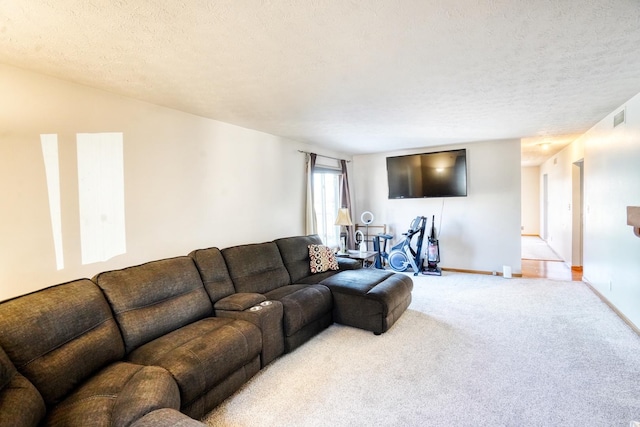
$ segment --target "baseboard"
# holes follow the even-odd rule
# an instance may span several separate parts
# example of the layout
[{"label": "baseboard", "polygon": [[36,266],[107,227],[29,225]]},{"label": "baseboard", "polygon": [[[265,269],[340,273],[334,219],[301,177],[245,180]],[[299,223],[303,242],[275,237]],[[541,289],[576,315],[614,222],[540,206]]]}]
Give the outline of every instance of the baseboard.
[{"label": "baseboard", "polygon": [[582,281],[617,315],[637,334],[640,336],[640,329],[627,317],[612,303],[599,291],[590,283],[589,283],[588,279],[583,276]]},{"label": "baseboard", "polygon": [[[503,273],[498,271],[494,272],[489,271],[473,270],[463,269],[449,268],[443,267],[440,269],[444,271],[464,273],[477,274],[488,275],[503,276]],[[513,272],[512,277],[522,277],[522,273],[514,273]]]}]

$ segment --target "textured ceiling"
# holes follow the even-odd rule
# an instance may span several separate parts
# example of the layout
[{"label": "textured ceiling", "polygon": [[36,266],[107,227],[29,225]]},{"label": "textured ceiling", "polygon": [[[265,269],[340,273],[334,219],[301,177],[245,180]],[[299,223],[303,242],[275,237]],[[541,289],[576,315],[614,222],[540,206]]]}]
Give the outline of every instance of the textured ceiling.
[{"label": "textured ceiling", "polygon": [[542,138],[563,140],[582,133],[640,91],[640,3],[636,0],[352,0],[174,0],[170,1],[0,0],[0,62],[6,63],[176,109],[352,154],[366,153],[452,143],[511,138]]}]

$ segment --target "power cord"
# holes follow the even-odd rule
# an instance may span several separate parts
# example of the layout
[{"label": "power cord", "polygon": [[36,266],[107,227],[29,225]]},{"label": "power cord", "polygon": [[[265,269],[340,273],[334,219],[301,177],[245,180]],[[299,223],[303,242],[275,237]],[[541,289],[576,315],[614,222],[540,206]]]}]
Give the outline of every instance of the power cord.
[{"label": "power cord", "polygon": [[437,238],[439,241],[439,237],[441,232],[441,228],[443,213],[444,206],[445,200],[446,199],[442,198],[442,203],[440,215],[439,225],[437,231]]}]

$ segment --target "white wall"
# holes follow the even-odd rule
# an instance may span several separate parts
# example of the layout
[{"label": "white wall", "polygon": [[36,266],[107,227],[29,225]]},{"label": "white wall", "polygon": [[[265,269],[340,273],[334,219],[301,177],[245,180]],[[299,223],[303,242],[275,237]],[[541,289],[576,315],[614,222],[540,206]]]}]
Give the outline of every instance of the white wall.
[{"label": "white wall", "polygon": [[522,197],[521,214],[521,233],[527,235],[540,235],[540,166],[524,167],[521,170],[521,193]]},{"label": "white wall", "polygon": [[[304,156],[297,149],[317,151],[321,154],[337,155],[270,135],[172,110],[7,66],[0,66],[0,259],[0,300],[80,277],[91,277],[100,271],[124,267],[164,257],[184,255],[194,249],[213,246],[223,247],[304,233]],[[105,262],[82,265],[80,251],[76,146],[76,133],[123,132],[124,160],[126,252]],[[59,142],[64,268],[57,271],[40,134],[58,134]]]},{"label": "white wall", "polygon": [[[636,326],[640,326],[640,261],[640,239],[633,234],[631,227],[626,225],[626,206],[640,206],[640,112],[640,93],[610,114],[564,150],[541,166],[541,178],[546,173],[549,177],[549,244],[567,263],[578,264],[580,256],[574,237],[579,230],[575,225],[579,219],[576,195],[579,191],[578,181],[579,169],[574,163],[584,159],[584,219],[582,267],[584,280],[591,284]],[[613,129],[613,116],[626,107],[626,122]]]},{"label": "white wall", "polygon": [[[631,227],[626,224],[626,206],[640,206],[640,93],[623,105],[614,111],[586,133],[579,141],[584,144],[585,158],[584,167],[585,185],[584,277],[590,283],[625,315],[631,322],[640,327],[640,245],[640,239],[633,234]],[[613,116],[626,107],[626,122],[613,129]]]},{"label": "white wall", "polygon": [[[503,265],[510,265],[514,274],[521,273],[520,223],[521,219],[520,140],[503,141],[492,141],[443,147],[432,147],[417,150],[353,156],[355,216],[358,220],[363,211],[371,211],[376,217],[374,224],[387,224],[396,238],[394,242],[399,241],[402,232],[406,232],[412,219],[420,214],[429,217],[428,229],[430,228],[432,215],[436,216],[436,226],[440,231],[441,267],[456,269],[487,272],[495,271],[502,272]],[[386,157],[390,156],[455,149],[467,148],[468,184],[468,197],[389,200],[386,167]]]}]

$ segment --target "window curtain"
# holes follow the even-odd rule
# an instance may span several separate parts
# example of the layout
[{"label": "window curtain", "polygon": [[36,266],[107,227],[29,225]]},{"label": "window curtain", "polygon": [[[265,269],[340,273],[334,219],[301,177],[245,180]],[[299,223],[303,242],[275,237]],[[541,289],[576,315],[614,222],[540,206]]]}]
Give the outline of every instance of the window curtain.
[{"label": "window curtain", "polygon": [[[348,176],[347,168],[347,164],[346,160],[340,160],[340,162],[342,173],[342,180],[341,185],[340,200],[341,206],[348,209],[349,215],[353,223],[354,222],[354,218],[352,209]],[[347,241],[346,245],[348,249],[355,249],[355,226],[346,226],[347,237]]]},{"label": "window curtain", "polygon": [[305,231],[307,235],[317,234],[317,219],[314,207],[314,201],[313,192],[314,188],[313,175],[315,167],[317,154],[313,153],[308,153],[306,156],[306,196],[305,219]]}]

